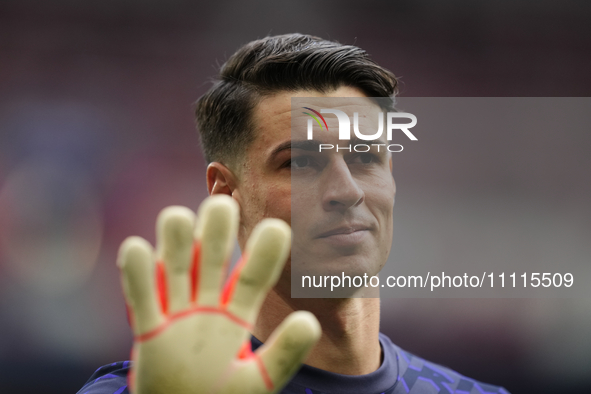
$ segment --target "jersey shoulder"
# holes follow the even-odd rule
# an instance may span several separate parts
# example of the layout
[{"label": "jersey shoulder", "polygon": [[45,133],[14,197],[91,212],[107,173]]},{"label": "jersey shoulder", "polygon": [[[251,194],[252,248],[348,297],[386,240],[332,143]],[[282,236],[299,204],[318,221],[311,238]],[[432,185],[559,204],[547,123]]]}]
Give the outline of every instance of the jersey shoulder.
[{"label": "jersey shoulder", "polygon": [[129,394],[129,390],[127,388],[127,377],[132,362],[126,361],[117,362],[103,366],[97,369],[77,394]]},{"label": "jersey shoulder", "polygon": [[404,393],[417,394],[510,394],[507,390],[499,386],[484,383],[462,375],[455,371],[445,367],[426,360],[400,348],[387,339],[382,341],[387,343],[392,346],[396,353],[398,361],[399,369],[398,381],[392,394],[400,394]]}]

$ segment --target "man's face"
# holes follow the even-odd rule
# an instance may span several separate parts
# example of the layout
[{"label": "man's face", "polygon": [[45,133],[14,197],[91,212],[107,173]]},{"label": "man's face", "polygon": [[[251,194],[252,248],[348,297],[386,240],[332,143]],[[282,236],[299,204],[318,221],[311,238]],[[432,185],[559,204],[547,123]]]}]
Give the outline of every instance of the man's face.
[{"label": "man's face", "polygon": [[[395,184],[391,174],[391,155],[382,147],[379,152],[374,146],[369,152],[325,150],[320,152],[307,140],[304,128],[292,130],[292,118],[308,116],[299,111],[292,112],[291,97],[355,97],[365,102],[370,114],[360,116],[360,126],[375,131],[377,127],[377,113],[381,109],[364,99],[365,95],[356,88],[342,87],[327,94],[315,91],[281,92],[265,98],[254,108],[255,139],[246,149],[244,161],[236,171],[238,182],[233,194],[241,209],[239,241],[242,248],[255,225],[266,217],[281,218],[292,226],[292,258],[286,265],[280,285],[288,279],[291,269],[317,274],[376,275],[385,262],[389,253],[392,235],[392,219],[395,191]],[[329,129],[314,131],[314,142],[343,146],[358,143],[387,143],[384,136],[382,141],[338,141],[336,116],[325,116]],[[352,115],[353,108],[331,108],[340,109]]]}]

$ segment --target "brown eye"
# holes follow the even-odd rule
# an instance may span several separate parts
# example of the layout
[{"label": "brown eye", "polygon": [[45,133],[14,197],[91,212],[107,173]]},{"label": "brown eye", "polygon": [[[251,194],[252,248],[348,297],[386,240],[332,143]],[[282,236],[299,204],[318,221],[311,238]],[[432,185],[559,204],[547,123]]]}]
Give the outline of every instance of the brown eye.
[{"label": "brown eye", "polygon": [[373,160],[373,156],[370,154],[363,154],[361,155],[360,156],[360,161],[365,164],[368,164],[372,162]]},{"label": "brown eye", "polygon": [[306,156],[299,156],[301,157],[292,158],[291,163],[291,168],[294,169],[299,169],[304,168],[310,165],[310,158]]},{"label": "brown eye", "polygon": [[369,153],[359,153],[355,158],[353,162],[357,162],[363,164],[369,164],[375,162],[376,162],[376,158],[373,154]]}]

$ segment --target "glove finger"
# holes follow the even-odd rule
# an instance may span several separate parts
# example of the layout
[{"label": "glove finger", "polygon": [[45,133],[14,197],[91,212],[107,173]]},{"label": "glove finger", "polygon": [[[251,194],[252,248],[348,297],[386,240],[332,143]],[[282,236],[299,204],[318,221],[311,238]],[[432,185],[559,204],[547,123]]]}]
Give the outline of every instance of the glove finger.
[{"label": "glove finger", "polygon": [[153,250],[150,244],[142,238],[138,237],[128,237],[120,246],[117,263],[121,271],[123,289],[130,314],[132,328],[136,337],[152,330],[159,326],[164,320],[158,304],[154,276],[154,263]]},{"label": "glove finger", "polygon": [[[279,326],[264,345],[256,351],[256,357],[260,372],[268,387],[271,382],[274,389],[284,386],[288,381],[297,371],[308,355],[312,348],[321,336],[321,327],[317,319],[312,313],[305,311],[298,311],[289,315]],[[268,379],[264,377],[266,372]]]},{"label": "glove finger", "polygon": [[157,261],[164,264],[166,295],[167,308],[162,308],[171,314],[188,308],[190,304],[190,281],[189,272],[193,247],[193,235],[195,216],[191,210],[185,207],[177,206],[170,206],[161,211],[157,220]]},{"label": "glove finger", "polygon": [[230,277],[223,294],[222,303],[230,313],[251,324],[255,322],[261,305],[269,290],[277,282],[289,253],[291,238],[291,230],[286,223],[278,219],[265,219],[254,230],[248,242],[244,256],[247,259],[239,264]]},{"label": "glove finger", "polygon": [[226,382],[221,392],[225,394],[236,393],[246,394],[263,393],[277,393],[297,371],[321,335],[321,328],[314,315],[306,311],[299,311],[293,313],[285,319],[273,333],[266,343],[245,363],[239,361],[236,371]]},{"label": "glove finger", "polygon": [[231,197],[223,195],[214,195],[207,199],[200,205],[196,229],[197,247],[197,255],[196,284],[196,301],[199,306],[210,306],[215,307],[219,306],[220,293],[235,240],[238,226],[238,207],[236,203]]}]

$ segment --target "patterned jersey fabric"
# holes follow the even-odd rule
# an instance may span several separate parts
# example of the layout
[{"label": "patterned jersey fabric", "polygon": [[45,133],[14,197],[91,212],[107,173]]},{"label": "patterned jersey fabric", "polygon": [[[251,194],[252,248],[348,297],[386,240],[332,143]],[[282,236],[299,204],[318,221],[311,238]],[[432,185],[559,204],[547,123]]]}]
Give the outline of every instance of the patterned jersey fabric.
[{"label": "patterned jersey fabric", "polygon": [[[283,394],[510,394],[504,388],[479,382],[461,375],[449,369],[427,361],[403,350],[392,343],[389,338],[380,333],[380,341],[383,353],[383,361],[379,369],[367,375],[355,376],[336,374],[305,365],[300,370],[281,392]],[[127,387],[127,377],[130,367],[129,361],[115,363],[100,367],[77,394],[129,394]],[[251,338],[253,351],[262,344],[255,338]]]}]

